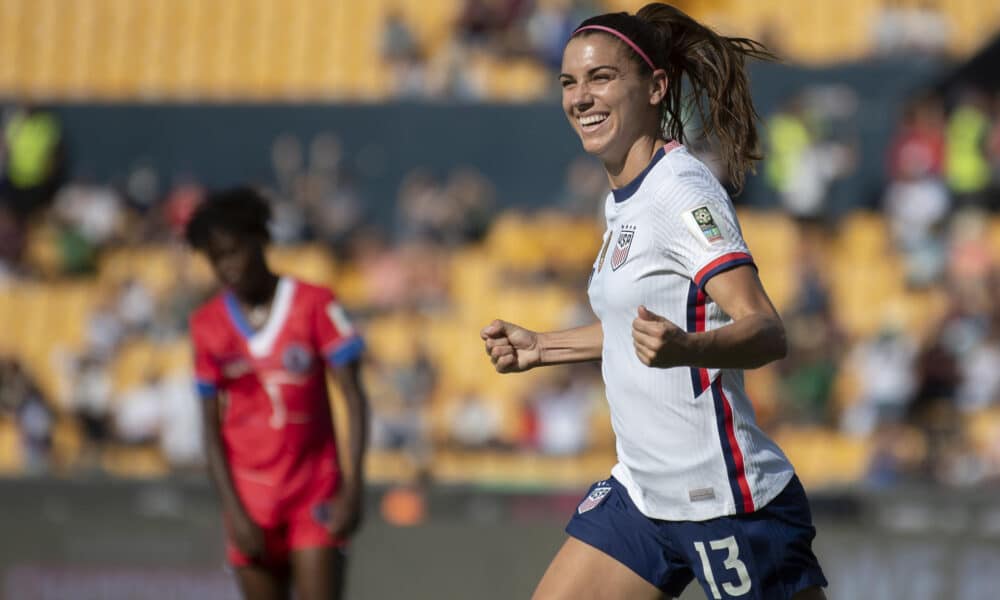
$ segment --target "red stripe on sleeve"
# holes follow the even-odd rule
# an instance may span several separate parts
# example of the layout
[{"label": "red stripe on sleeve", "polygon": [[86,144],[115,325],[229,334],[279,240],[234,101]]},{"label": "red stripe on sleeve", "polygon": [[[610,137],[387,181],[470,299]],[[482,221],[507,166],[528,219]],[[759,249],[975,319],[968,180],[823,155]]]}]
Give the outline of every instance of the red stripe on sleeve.
[{"label": "red stripe on sleeve", "polygon": [[726,254],[714,260],[698,271],[694,278],[695,284],[699,287],[703,287],[704,279],[710,272],[724,266],[728,263],[739,261],[753,260],[749,254],[742,252],[735,252]]}]

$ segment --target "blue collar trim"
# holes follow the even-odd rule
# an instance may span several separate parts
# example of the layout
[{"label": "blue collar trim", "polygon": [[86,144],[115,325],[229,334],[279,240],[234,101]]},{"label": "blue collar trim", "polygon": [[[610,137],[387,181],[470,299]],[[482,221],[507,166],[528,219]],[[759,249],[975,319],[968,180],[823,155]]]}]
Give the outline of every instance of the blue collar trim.
[{"label": "blue collar trim", "polygon": [[235,296],[232,292],[227,291],[224,296],[224,303],[231,321],[238,331],[242,334],[245,339],[249,339],[254,335],[254,331],[245,317]]},{"label": "blue collar trim", "polygon": [[642,172],[626,185],[620,188],[612,190],[616,204],[627,200],[636,193],[647,175],[658,162],[666,155],[665,146],[659,149],[653,156],[649,163]]}]

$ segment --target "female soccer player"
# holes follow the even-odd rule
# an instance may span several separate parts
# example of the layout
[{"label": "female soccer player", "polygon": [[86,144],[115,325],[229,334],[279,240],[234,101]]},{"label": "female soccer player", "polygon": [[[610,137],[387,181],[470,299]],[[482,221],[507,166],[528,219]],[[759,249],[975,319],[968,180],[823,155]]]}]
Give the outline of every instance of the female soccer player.
[{"label": "female soccer player", "polygon": [[[359,359],[364,345],[331,291],[271,272],[263,252],[269,240],[267,225],[270,215],[268,204],[253,190],[242,188],[211,194],[192,216],[185,232],[190,245],[205,254],[224,290],[196,311],[191,320],[197,382],[203,402],[207,458],[213,480],[220,494],[228,537],[227,554],[236,571],[244,598],[265,600],[289,598],[293,582],[296,597],[303,600],[341,598],[346,561],[340,550],[360,522],[362,493],[362,466],[367,430],[367,403],[359,378]],[[326,385],[327,366],[345,396],[348,409],[350,444],[347,459],[339,461]]]},{"label": "female soccer player", "polygon": [[821,600],[826,580],[810,546],[815,533],[806,496],[786,456],[758,427],[743,387],[742,369],[758,367],[786,355],[783,325],[760,282],[726,192],[706,166],[684,149],[682,77],[689,79],[692,106],[705,106],[704,127],[720,144],[730,179],[739,187],[748,168],[758,159],[755,117],[743,63],[748,57],[767,58],[769,53],[752,40],[721,37],[673,7],[654,2],[634,14],[606,14],[588,19],[574,32],[564,51],[561,77],[563,109],[585,150],[602,160],[613,190],[606,202],[607,231],[592,271],[588,294],[599,323],[565,331],[538,333],[497,319],[480,332],[498,373],[518,372],[542,365],[601,360],[619,458],[608,479],[593,484],[567,526],[568,537],[535,590],[536,600],[676,598],[695,577],[710,599]]}]

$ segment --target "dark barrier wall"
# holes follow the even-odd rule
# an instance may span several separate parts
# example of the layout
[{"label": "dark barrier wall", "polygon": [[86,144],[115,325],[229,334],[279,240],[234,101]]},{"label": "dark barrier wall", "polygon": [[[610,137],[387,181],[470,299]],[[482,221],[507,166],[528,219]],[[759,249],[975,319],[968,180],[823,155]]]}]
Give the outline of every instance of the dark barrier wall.
[{"label": "dark barrier wall", "polygon": [[[145,161],[156,165],[168,179],[189,174],[210,186],[273,181],[270,154],[273,141],[281,133],[293,133],[307,143],[320,132],[333,132],[342,140],[349,165],[377,222],[391,223],[395,195],[404,174],[419,166],[441,175],[458,166],[471,165],[483,170],[495,183],[501,205],[530,206],[553,202],[562,186],[568,163],[582,152],[556,101],[531,105],[488,105],[395,103],[368,105],[144,105],[62,105],[55,107],[65,125],[72,173],[97,180],[119,180],[135,165]],[[806,69],[783,65],[755,65],[752,74],[754,92],[761,115],[768,116],[803,87],[840,85],[854,91],[860,103],[854,117],[826,134],[859,143],[858,173],[832,191],[835,203],[845,208],[874,203],[881,188],[885,148],[899,115],[900,105],[910,92],[931,81],[939,69],[933,64],[912,61],[859,64],[821,69]],[[763,206],[775,203],[774,196],[760,181],[752,181],[739,201]]]},{"label": "dark barrier wall", "polygon": [[390,104],[382,105],[82,105],[56,107],[66,127],[72,172],[100,180],[119,179],[140,162],[155,164],[164,174],[192,175],[210,187],[243,182],[274,182],[270,150],[277,135],[290,132],[308,144],[318,133],[331,132],[341,139],[349,168],[358,179],[366,202],[391,206],[403,175],[419,166],[442,176],[450,169],[468,164],[480,169],[494,181],[505,204],[528,205],[544,202],[559,191],[568,162],[579,153],[579,145],[556,107],[547,105],[517,106]]},{"label": "dark barrier wall", "polygon": [[[216,500],[203,478],[185,482],[63,481],[0,481],[0,595],[8,600],[155,600],[199,598],[237,599],[230,574],[224,570],[221,525]],[[378,514],[382,491],[371,490],[365,528],[350,549],[349,599],[353,600],[383,600],[400,597],[415,600],[525,600],[564,538],[561,529],[581,497],[584,488],[560,494],[499,493],[436,487],[429,494],[429,519],[419,526],[402,528],[387,525]],[[831,582],[829,600],[995,600],[1000,571],[1000,511],[996,493],[981,495],[917,489],[881,495],[812,493],[813,508],[818,530],[816,549]],[[698,589],[690,587],[683,600],[705,598]]]}]

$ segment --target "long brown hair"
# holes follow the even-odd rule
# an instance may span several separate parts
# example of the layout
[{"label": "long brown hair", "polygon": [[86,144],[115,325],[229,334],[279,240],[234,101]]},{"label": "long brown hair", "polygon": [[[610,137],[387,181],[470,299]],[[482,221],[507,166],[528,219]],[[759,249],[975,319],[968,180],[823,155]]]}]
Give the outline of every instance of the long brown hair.
[{"label": "long brown hair", "polygon": [[[661,104],[662,117],[660,134],[666,138],[686,142],[682,112],[686,106],[695,108],[699,115],[705,136],[719,140],[720,151],[730,180],[737,190],[742,189],[747,171],[754,171],[755,163],[762,158],[756,126],[758,115],[753,105],[745,66],[747,57],[772,61],[776,57],[759,43],[751,39],[721,36],[673,6],[661,3],[649,3],[633,15],[622,12],[595,16],[584,21],[580,26],[597,25],[612,28],[626,36],[649,55],[656,67],[664,69],[669,82],[667,95]],[[629,51],[634,63],[642,70],[650,74],[653,70],[635,52]],[[594,30],[583,30],[574,35],[600,33]],[[683,81],[686,76],[690,90],[685,95]]]}]

